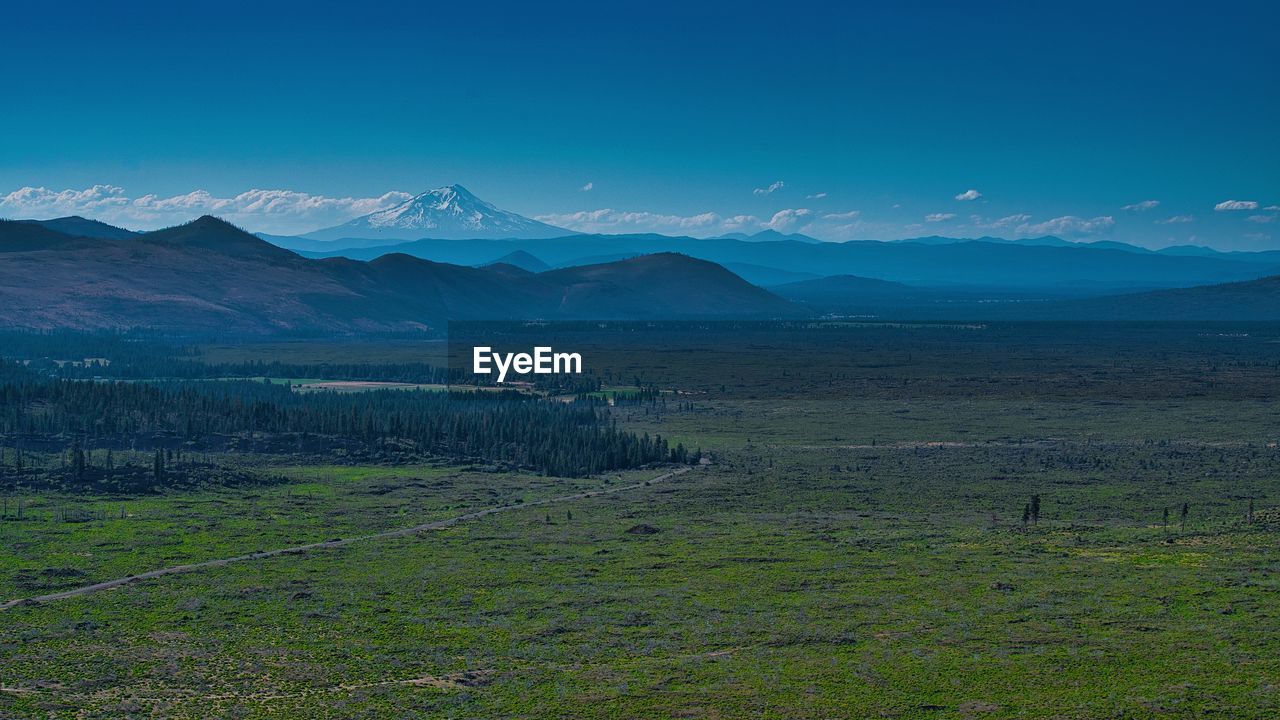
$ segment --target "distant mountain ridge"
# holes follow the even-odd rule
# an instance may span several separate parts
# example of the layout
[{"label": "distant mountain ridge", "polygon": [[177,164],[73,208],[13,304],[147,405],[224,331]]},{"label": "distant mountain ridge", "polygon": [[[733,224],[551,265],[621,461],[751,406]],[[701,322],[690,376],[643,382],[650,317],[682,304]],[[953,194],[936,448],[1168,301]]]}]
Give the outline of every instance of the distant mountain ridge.
[{"label": "distant mountain ridge", "polygon": [[114,226],[99,221],[78,216],[67,216],[45,220],[20,220],[16,222],[33,224],[72,236],[105,239],[125,239],[137,236],[137,232]]},{"label": "distant mountain ridge", "polygon": [[580,235],[556,238],[455,241],[427,239],[390,245],[315,253],[302,251],[308,257],[341,256],[367,260],[392,251],[444,262],[471,265],[482,264],[519,250],[528,253],[553,266],[671,251],[743,270],[763,284],[779,284],[811,276],[851,275],[927,287],[963,287],[1047,289],[1085,295],[1201,285],[1254,279],[1280,273],[1280,253],[1190,255],[1070,243],[1053,238],[1058,242],[1016,243],[993,239],[932,242],[851,241],[840,243],[815,243],[792,240],[751,241],[732,238],[701,238],[642,235]]},{"label": "distant mountain ridge", "polygon": [[869,298],[896,298],[918,294],[919,290],[904,284],[849,275],[836,275],[774,286],[773,291],[783,297],[800,302],[813,303],[829,302],[850,297]]},{"label": "distant mountain ridge", "polygon": [[1085,320],[1156,321],[1201,321],[1228,318],[1239,321],[1280,321],[1280,276],[1271,276],[1255,280],[1133,294],[1108,298],[1090,298],[1057,303],[1039,312],[1040,316],[1052,319]]},{"label": "distant mountain ridge", "polygon": [[726,233],[714,237],[725,239],[734,239],[755,242],[771,242],[788,240],[792,241],[812,243],[824,242],[809,236],[797,233],[786,234],[772,229],[767,229],[752,234],[739,232]]},{"label": "distant mountain ridge", "polygon": [[484,267],[500,264],[504,264],[519,268],[532,273],[539,273],[551,269],[551,266],[534,256],[522,250],[518,250],[501,257],[490,263],[486,263]]},{"label": "distant mountain ridge", "polygon": [[533,239],[566,236],[575,233],[500,209],[477,197],[462,186],[455,184],[422,193],[394,207],[374,212],[339,225],[304,234],[304,240],[329,241],[351,238],[361,239],[376,238],[384,240],[413,240],[428,237],[438,239],[481,239],[512,238]]},{"label": "distant mountain ridge", "polygon": [[[773,293],[751,284],[716,263],[675,253],[646,254],[622,260],[531,272],[512,262],[542,262],[538,257],[518,254],[489,256],[487,267],[467,267],[390,252],[368,262],[339,257],[312,260],[276,246],[208,215],[183,225],[121,239],[75,237],[34,223],[0,221],[0,327],[92,329],[146,328],[182,334],[261,335],[284,333],[358,334],[439,329],[446,320],[589,319],[779,319],[839,315],[908,320],[1280,320],[1280,276],[1187,288],[1088,298],[964,288],[925,288],[860,276],[836,275],[780,284]],[[1115,250],[1092,250],[1085,257],[1100,252],[1141,259],[1146,256]],[[1062,248],[1042,247],[1023,250],[1081,252]],[[440,241],[474,249],[472,242]],[[509,245],[484,245],[485,253]],[[786,240],[791,248],[811,246]]]}]

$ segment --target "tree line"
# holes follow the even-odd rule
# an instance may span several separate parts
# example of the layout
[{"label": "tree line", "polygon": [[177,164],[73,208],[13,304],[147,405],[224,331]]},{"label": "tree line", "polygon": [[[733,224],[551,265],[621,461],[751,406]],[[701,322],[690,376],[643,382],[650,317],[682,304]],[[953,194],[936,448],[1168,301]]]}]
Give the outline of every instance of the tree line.
[{"label": "tree line", "polygon": [[198,446],[210,437],[228,435],[285,434],[332,437],[380,448],[399,443],[417,452],[453,458],[470,458],[534,468],[553,475],[578,476],[666,461],[686,462],[690,455],[681,445],[671,449],[665,439],[622,431],[603,413],[600,401],[555,402],[516,392],[446,392],[385,390],[351,393],[326,392],[300,393],[281,385],[243,380],[210,382],[173,380],[153,382],[88,381],[46,377],[14,363],[0,362],[0,434],[18,436],[109,439],[125,445],[140,435],[163,433],[176,435]]}]

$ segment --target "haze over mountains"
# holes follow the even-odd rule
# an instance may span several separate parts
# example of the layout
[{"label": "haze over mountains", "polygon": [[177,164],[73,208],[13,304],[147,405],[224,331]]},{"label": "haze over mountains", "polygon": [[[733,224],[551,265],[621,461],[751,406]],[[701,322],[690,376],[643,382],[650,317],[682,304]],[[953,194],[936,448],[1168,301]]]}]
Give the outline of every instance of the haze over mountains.
[{"label": "haze over mountains", "polygon": [[767,230],[751,235],[736,233],[710,238],[637,234],[609,235],[572,233],[499,209],[456,185],[427,192],[397,207],[299,237],[262,236],[272,242],[314,258],[339,257],[368,261],[393,251],[439,262],[481,266],[517,252],[552,267],[607,262],[660,252],[678,253],[715,262],[764,287],[834,275],[854,275],[924,287],[997,289],[1071,296],[1183,287],[1255,279],[1280,272],[1280,252],[1223,253],[1200,247],[1179,247],[1156,251],[1112,241],[1080,243],[1049,237],[1013,241],[989,236],[970,240],[931,236],[911,240],[822,242],[806,236]]},{"label": "haze over mountains", "polygon": [[[498,209],[454,185],[421,195],[404,204],[313,235],[340,239],[273,238],[275,245],[210,216],[176,227],[143,234],[80,217],[0,222],[0,326],[79,329],[149,327],[167,331],[266,334],[286,332],[349,333],[435,330],[451,319],[627,319],[861,317],[914,320],[949,319],[980,320],[1280,320],[1280,253],[1222,253],[1203,248],[1172,248],[1157,252],[1118,243],[1073,243],[1054,238],[1029,240],[922,238],[914,241],[825,243],[774,232],[703,239],[649,235],[575,235]],[[423,233],[484,234],[492,237],[389,239],[383,232],[403,238]],[[374,233],[375,237],[345,237],[346,232]],[[280,245],[324,248],[296,252]]]},{"label": "haze over mountains", "polygon": [[752,266],[745,269],[764,277],[773,273],[781,283],[798,279],[785,274],[807,276],[856,275],[922,286],[1010,288],[1050,290],[1074,295],[1178,287],[1244,280],[1280,273],[1280,259],[1263,253],[1203,255],[1196,256],[1133,251],[1079,244],[1057,245],[960,240],[943,243],[856,241],[840,243],[812,243],[793,241],[750,241],[722,238],[703,239],[654,235],[581,235],[537,240],[475,240],[466,242],[426,239],[392,245],[303,253],[308,256],[371,259],[392,251],[438,261],[472,265],[483,264],[520,250],[554,267],[661,252],[677,252],[731,267]]}]

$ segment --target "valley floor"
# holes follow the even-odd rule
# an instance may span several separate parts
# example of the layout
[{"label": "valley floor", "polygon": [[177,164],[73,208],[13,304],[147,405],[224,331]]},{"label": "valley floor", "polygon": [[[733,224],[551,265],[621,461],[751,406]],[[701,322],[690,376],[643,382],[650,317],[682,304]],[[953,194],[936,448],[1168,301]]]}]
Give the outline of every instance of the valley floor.
[{"label": "valley floor", "polygon": [[[752,396],[754,389],[702,396],[692,407],[620,406],[612,410],[622,426],[702,448],[714,462],[647,486],[659,469],[574,480],[442,466],[321,466],[264,457],[223,458],[287,475],[290,483],[125,497],[46,494],[28,499],[26,519],[0,521],[0,598],[36,596],[160,567],[402,528],[501,505],[509,510],[415,533],[203,568],[74,597],[0,611],[0,717],[528,717],[1273,718],[1280,714],[1280,461],[1269,371],[1222,368],[1264,390],[1251,399],[1206,371],[1206,391],[1150,397],[1034,396],[999,388],[948,399],[902,392]],[[57,510],[71,505],[91,511],[88,522],[56,522]],[[536,501],[627,486],[631,489],[534,505]]]}]

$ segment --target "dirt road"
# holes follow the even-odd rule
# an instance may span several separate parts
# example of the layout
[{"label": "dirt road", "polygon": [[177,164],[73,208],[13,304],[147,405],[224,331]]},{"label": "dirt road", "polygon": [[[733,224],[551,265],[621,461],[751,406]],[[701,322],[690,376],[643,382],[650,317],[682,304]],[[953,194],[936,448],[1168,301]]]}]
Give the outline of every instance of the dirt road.
[{"label": "dirt road", "polygon": [[689,471],[690,467],[683,467],[639,483],[561,496],[514,505],[494,506],[450,518],[374,534],[319,542],[163,568],[46,595],[11,600],[0,604],[0,611],[23,605],[47,603],[109,589],[140,581],[213,567],[289,554],[302,554],[312,550],[334,548],[353,543],[407,536],[424,531],[440,529],[493,514],[625,492],[668,480]]}]

